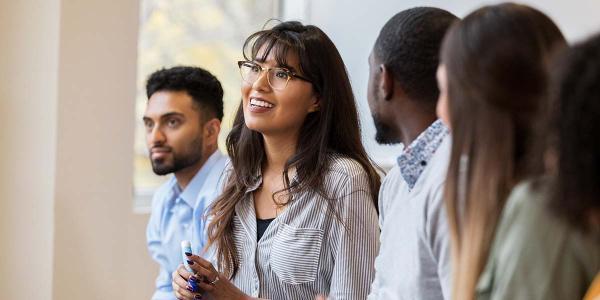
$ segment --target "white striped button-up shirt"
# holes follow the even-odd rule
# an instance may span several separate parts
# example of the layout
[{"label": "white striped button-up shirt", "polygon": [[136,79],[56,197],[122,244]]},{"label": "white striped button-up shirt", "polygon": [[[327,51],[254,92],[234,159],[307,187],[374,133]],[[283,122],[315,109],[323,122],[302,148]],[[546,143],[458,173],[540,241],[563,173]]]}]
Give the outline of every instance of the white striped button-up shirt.
[{"label": "white striped button-up shirt", "polygon": [[379,249],[379,239],[378,218],[369,187],[367,175],[359,163],[353,160],[332,155],[329,171],[322,176],[326,193],[333,199],[342,222],[326,209],[326,199],[313,190],[293,195],[285,210],[269,225],[261,239],[257,242],[256,217],[252,192],[260,186],[262,180],[259,176],[256,184],[247,191],[245,199],[237,204],[234,219],[234,238],[240,263],[238,271],[232,282],[244,292],[255,297],[271,299],[314,299],[319,294],[328,295],[330,299],[366,299],[374,274],[374,261]]}]

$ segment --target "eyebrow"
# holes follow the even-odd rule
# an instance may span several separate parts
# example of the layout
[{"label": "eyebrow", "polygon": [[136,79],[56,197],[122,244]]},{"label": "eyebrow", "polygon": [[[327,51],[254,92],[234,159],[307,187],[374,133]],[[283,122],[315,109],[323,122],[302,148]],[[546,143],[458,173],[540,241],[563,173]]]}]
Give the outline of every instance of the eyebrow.
[{"label": "eyebrow", "polygon": [[286,69],[294,73],[298,73],[297,72],[294,67],[290,66],[286,64],[284,65],[281,66],[281,67]]},{"label": "eyebrow", "polygon": [[[294,73],[298,73],[298,71],[293,67],[289,65],[285,64],[281,65],[276,65],[276,67],[283,68]],[[265,63],[265,60],[263,59],[253,59],[252,62],[257,63]]]},{"label": "eyebrow", "polygon": [[[178,112],[169,112],[160,116],[161,121],[162,120],[175,116],[185,117],[186,116],[182,113]],[[145,121],[150,120],[148,121],[152,121],[152,118],[145,116],[143,116],[143,120]]]}]

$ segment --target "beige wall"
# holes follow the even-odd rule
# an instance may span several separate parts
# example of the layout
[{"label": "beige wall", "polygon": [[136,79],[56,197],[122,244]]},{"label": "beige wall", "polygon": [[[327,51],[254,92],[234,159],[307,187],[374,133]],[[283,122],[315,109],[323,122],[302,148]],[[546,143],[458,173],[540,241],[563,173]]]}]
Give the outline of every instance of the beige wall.
[{"label": "beige wall", "polygon": [[[53,205],[56,133],[57,76],[59,0],[44,1],[0,1],[0,98],[0,289],[3,299],[49,299],[51,294],[52,278],[53,234]],[[32,279],[38,283],[36,288],[30,288]]]},{"label": "beige wall", "polygon": [[3,299],[150,299],[156,267],[149,259],[144,243],[144,230],[148,215],[132,214],[132,159],[138,18],[138,0],[107,1],[27,0],[12,1],[2,0],[0,6],[0,147],[0,286]]}]

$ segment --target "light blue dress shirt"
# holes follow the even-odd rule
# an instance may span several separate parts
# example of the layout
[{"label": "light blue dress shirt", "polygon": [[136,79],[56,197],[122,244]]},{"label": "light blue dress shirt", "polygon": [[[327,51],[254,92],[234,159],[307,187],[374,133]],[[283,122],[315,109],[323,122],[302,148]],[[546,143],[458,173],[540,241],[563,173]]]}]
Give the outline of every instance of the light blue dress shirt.
[{"label": "light blue dress shirt", "polygon": [[203,217],[206,209],[218,195],[221,190],[220,186],[225,167],[229,161],[228,157],[222,154],[217,150],[209,158],[183,191],[180,188],[174,176],[159,188],[153,197],[151,214],[147,229],[147,244],[151,256],[160,266],[159,274],[156,280],[156,288],[152,300],[175,299],[171,284],[172,279],[171,275],[182,261],[180,244],[182,240],[189,240],[192,244],[192,251],[197,254],[201,252],[206,243],[205,224]]}]

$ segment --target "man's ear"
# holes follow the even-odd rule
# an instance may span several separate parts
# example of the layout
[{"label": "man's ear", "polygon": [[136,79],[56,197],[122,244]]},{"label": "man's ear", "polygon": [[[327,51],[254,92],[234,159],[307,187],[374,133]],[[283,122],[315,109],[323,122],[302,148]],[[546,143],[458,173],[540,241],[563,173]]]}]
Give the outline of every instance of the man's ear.
[{"label": "man's ear", "polygon": [[218,137],[220,132],[221,124],[221,123],[217,118],[213,118],[206,122],[203,127],[203,143],[207,145],[216,145],[218,141]]},{"label": "man's ear", "polygon": [[381,95],[382,95],[384,100],[389,100],[392,98],[394,91],[394,78],[392,73],[390,69],[383,64],[382,64],[378,67],[380,68],[381,78],[379,87]]}]

